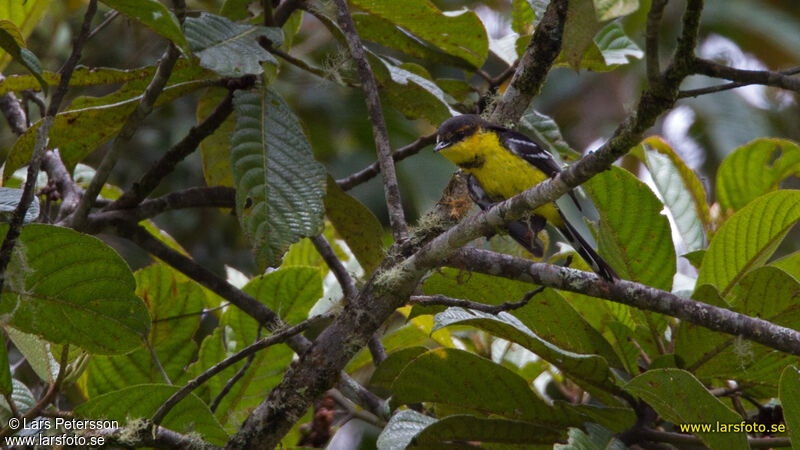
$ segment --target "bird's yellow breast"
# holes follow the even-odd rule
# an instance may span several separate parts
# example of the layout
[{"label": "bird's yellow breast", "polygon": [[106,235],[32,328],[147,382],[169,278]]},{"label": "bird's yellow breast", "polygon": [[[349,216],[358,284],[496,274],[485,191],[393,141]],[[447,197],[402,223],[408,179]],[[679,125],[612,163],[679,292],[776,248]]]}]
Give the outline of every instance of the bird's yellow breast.
[{"label": "bird's yellow breast", "polygon": [[[452,162],[474,176],[492,200],[497,201],[504,200],[528,189],[548,178],[546,174],[502,146],[496,134],[492,132],[478,132],[453,145],[443,149],[440,153]],[[543,216],[557,227],[562,221],[560,215],[551,203],[535,209],[535,213]]]}]

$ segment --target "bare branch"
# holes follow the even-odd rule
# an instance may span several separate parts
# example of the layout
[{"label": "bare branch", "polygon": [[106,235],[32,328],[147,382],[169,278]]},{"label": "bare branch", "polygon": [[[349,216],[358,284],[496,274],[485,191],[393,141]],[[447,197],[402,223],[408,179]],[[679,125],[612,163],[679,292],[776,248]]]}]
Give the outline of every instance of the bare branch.
[{"label": "bare branch", "polygon": [[54,183],[57,190],[61,196],[61,205],[59,216],[60,220],[64,211],[70,211],[75,208],[83,194],[83,189],[78,186],[73,180],[60,157],[58,149],[45,152],[42,162],[42,169],[48,174],[48,178],[50,182]]},{"label": "bare branch", "polygon": [[288,19],[295,10],[301,7],[305,0],[286,0],[275,10],[274,15],[274,20],[275,26],[283,26]]},{"label": "bare branch", "polygon": [[525,294],[521,300],[516,302],[507,302],[497,305],[489,305],[462,299],[453,298],[442,295],[424,296],[414,296],[410,297],[409,303],[424,306],[436,306],[459,307],[484,312],[495,315],[501,312],[508,311],[521,308],[528,304],[531,298],[543,291],[546,287],[540,287]]},{"label": "bare branch", "polygon": [[101,31],[120,15],[120,12],[117,10],[111,10],[105,15],[105,19],[89,33],[87,39],[91,39],[97,34]]},{"label": "bare branch", "polygon": [[348,301],[354,300],[359,293],[354,281],[340,260],[339,260],[330,244],[323,235],[318,235],[310,238],[310,239],[317,251],[333,273],[342,288],[343,294]]},{"label": "bare branch", "polygon": [[[696,97],[702,95],[720,92],[754,84],[761,84],[758,83],[732,82],[725,84],[689,90],[683,90],[678,93],[678,98]],[[795,67],[793,68],[779,71],[780,74],[785,75],[794,75],[800,73],[800,67]]]},{"label": "bare branch", "polygon": [[[346,191],[371,179],[380,172],[380,166],[378,161],[353,174],[341,179],[337,180],[339,187]],[[393,161],[398,162],[417,153],[423,148],[433,143],[436,137],[435,133],[423,136],[413,142],[392,152]]]},{"label": "bare branch", "polygon": [[[10,128],[13,133],[18,136],[24,134],[28,127],[27,122],[27,116],[21,105],[19,100],[13,92],[8,93],[0,96],[0,113],[6,118]],[[5,80],[4,76],[0,73],[0,85]]]},{"label": "bare branch", "polygon": [[384,179],[384,190],[391,224],[395,241],[404,243],[408,237],[407,225],[405,219],[400,192],[396,177],[394,163],[391,154],[391,148],[374,75],[367,59],[365,51],[359,38],[347,4],[346,0],[334,0],[337,6],[337,19],[344,34],[351,54],[356,64],[358,72],[366,98],[366,103],[372,125],[379,165]]},{"label": "bare branch", "polygon": [[747,70],[734,68],[708,60],[698,58],[694,60],[692,67],[695,73],[725,79],[739,83],[750,84],[756,84],[772,86],[794,91],[800,93],[800,78],[795,78],[780,72],[765,70]]}]

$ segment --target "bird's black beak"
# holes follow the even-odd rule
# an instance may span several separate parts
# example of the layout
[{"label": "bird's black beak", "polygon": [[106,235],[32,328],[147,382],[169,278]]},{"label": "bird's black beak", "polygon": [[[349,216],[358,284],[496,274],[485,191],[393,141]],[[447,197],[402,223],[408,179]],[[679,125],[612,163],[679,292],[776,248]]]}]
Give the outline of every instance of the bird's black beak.
[{"label": "bird's black beak", "polygon": [[434,147],[434,152],[438,152],[442,150],[450,145],[450,142],[447,141],[437,137],[437,141],[435,146]]}]

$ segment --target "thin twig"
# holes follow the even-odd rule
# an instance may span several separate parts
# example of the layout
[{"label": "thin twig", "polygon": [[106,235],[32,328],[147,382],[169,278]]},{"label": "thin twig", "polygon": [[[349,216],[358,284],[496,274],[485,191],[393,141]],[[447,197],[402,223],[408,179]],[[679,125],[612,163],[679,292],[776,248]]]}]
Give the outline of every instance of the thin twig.
[{"label": "thin twig", "polygon": [[653,0],[647,16],[646,29],[646,69],[649,82],[651,86],[655,85],[658,81],[661,75],[660,68],[659,45],[659,30],[664,9],[668,0]]},{"label": "thin twig", "polygon": [[721,78],[740,83],[768,85],[798,92],[800,92],[800,79],[785,75],[780,72],[765,70],[750,70],[738,69],[714,62],[715,61],[697,58],[693,60],[692,69],[696,73],[712,77]]},{"label": "thin twig", "polygon": [[302,60],[293,56],[290,54],[274,47],[269,47],[267,50],[271,53],[280,57],[286,61],[300,69],[324,79],[330,79],[328,73],[321,69],[314,67]]},{"label": "thin twig", "polygon": [[329,319],[331,315],[325,314],[310,318],[296,325],[278,331],[241,350],[233,355],[216,364],[189,382],[175,393],[167,400],[163,403],[153,415],[151,419],[153,423],[160,424],[168,412],[179,402],[195,389],[212,377],[230,366],[256,352],[272,345],[284,342],[304,331],[313,324]]},{"label": "thin twig", "polygon": [[363,421],[374,425],[381,428],[386,427],[386,422],[377,416],[367,411],[358,409],[354,403],[335,388],[328,390],[328,395],[336,401],[341,406],[346,410],[348,414]]},{"label": "thin twig", "polygon": [[348,301],[354,300],[358,294],[358,290],[354,281],[340,260],[339,260],[330,244],[323,235],[318,235],[310,238],[315,248],[331,270],[342,288],[343,294]]},{"label": "thin twig", "polygon": [[[337,180],[339,187],[346,191],[369,180],[381,172],[379,162],[376,161],[363,169],[344,178]],[[421,137],[409,144],[396,150],[392,154],[394,161],[398,162],[417,153],[423,148],[433,143],[436,138],[436,134],[434,133]]]},{"label": "thin twig", "polygon": [[152,360],[160,373],[166,384],[171,385],[173,384],[156,354],[154,349],[148,339],[143,339],[143,340],[150,354]]},{"label": "thin twig", "polygon": [[387,354],[384,346],[383,346],[379,332],[376,332],[370,339],[367,346],[373,360],[373,364],[377,367],[386,360]]},{"label": "thin twig", "polygon": [[[209,406],[210,411],[214,413],[223,399],[230,391],[233,387],[245,374],[251,365],[257,353],[253,352],[246,358],[245,362],[242,366],[226,383]],[[254,343],[256,343],[260,340],[262,327],[259,326],[256,338]]]},{"label": "thin twig", "polygon": [[96,11],[97,5],[97,0],[90,0],[79,32],[74,41],[71,54],[59,71],[60,80],[51,100],[45,116],[36,132],[36,136],[31,158],[28,167],[26,179],[21,196],[10,222],[9,227],[0,249],[0,292],[3,289],[5,274],[18,238],[21,232],[24,217],[33,199],[35,184],[40,170],[41,162],[47,146],[49,132],[58,111],[69,86],[69,82],[75,67],[80,59],[83,47],[88,34],[91,21]]},{"label": "thin twig", "polygon": [[352,18],[346,0],[334,0],[337,6],[337,20],[345,36],[351,55],[355,61],[366,99],[366,103],[372,125],[378,159],[383,177],[386,202],[394,238],[396,242],[405,242],[408,237],[407,225],[405,219],[400,192],[396,177],[394,162],[391,156],[391,147],[375,79],[362,44],[359,38]]},{"label": "thin twig", "polygon": [[198,315],[202,315],[225,308],[230,304],[228,303],[224,303],[219,306],[212,308],[204,309],[200,311],[193,312],[175,315],[156,319],[152,321],[153,323],[177,320],[189,317],[193,317]]},{"label": "thin twig", "polygon": [[443,295],[423,296],[412,296],[409,300],[409,304],[417,304],[421,306],[436,306],[459,307],[483,312],[496,315],[502,312],[506,312],[526,306],[532,297],[546,289],[542,286],[525,294],[520,301],[512,302],[507,302],[497,305],[489,305],[477,302],[467,300],[448,297]]},{"label": "thin twig", "polygon": [[[732,82],[725,84],[689,90],[683,90],[678,93],[678,98],[696,97],[702,95],[720,92],[745,86],[756,84],[761,84],[763,83],[743,82]],[[777,72],[783,75],[788,76],[794,75],[800,73],[800,66],[788,69]]]},{"label": "thin twig", "polygon": [[103,22],[102,22],[91,31],[86,39],[91,39],[98,33],[111,23],[120,14],[118,10],[111,10],[106,16]]}]

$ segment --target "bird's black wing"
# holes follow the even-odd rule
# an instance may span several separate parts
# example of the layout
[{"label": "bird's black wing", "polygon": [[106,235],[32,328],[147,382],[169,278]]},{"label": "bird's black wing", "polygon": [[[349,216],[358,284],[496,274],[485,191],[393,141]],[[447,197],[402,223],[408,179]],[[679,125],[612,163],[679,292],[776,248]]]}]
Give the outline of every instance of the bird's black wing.
[{"label": "bird's black wing", "polygon": [[[544,253],[543,243],[537,237],[539,232],[545,227],[546,221],[544,217],[533,214],[523,221],[513,221],[505,224],[505,228],[509,236],[536,257],[541,258]],[[467,181],[468,189],[471,199],[483,210],[487,210],[497,203],[490,198],[474,176],[469,175]]]}]

